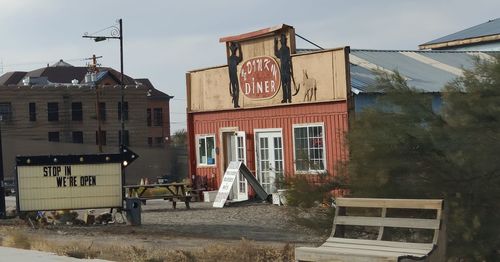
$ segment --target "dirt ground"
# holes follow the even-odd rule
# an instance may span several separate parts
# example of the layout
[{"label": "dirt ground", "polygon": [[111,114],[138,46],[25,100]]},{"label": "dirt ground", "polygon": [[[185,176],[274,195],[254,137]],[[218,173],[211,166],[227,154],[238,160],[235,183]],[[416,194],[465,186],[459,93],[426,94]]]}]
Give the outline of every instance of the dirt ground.
[{"label": "dirt ground", "polygon": [[[88,226],[60,225],[37,226],[33,228],[23,221],[17,220],[0,220],[1,229],[13,229],[21,231],[30,236],[38,237],[55,244],[64,244],[75,242],[97,246],[115,245],[176,250],[193,250],[203,248],[213,244],[236,245],[244,238],[260,245],[280,247],[289,244],[300,246],[313,246],[322,243],[325,237],[294,223],[290,218],[286,207],[257,202],[233,205],[219,209],[212,208],[211,203],[197,202],[191,203],[191,209],[186,209],[183,203],[177,203],[177,209],[172,209],[172,202],[161,200],[149,200],[146,205],[142,205],[142,226],[132,226],[124,224],[113,224]],[[15,199],[7,198],[7,206],[15,206]]]}]

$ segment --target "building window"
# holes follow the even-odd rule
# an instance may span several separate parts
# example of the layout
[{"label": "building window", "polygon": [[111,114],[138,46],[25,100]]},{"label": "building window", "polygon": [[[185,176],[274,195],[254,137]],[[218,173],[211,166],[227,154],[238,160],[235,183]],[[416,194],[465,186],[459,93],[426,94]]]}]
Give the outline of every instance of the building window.
[{"label": "building window", "polygon": [[295,169],[298,172],[322,172],[326,171],[325,166],[326,166],[324,140],[324,129],[323,124],[313,124],[309,125],[298,125],[293,127],[294,131],[294,147]]},{"label": "building window", "polygon": [[[123,121],[128,120],[128,102],[124,102],[124,107],[123,109],[124,113],[123,117],[124,117]],[[118,102],[118,120],[121,120],[121,112],[122,114],[121,102]]]},{"label": "building window", "polygon": [[152,120],[151,109],[148,108],[147,111],[147,125],[149,128],[152,124]]},{"label": "building window", "polygon": [[104,102],[99,102],[98,111],[99,111],[98,113],[101,121],[105,121],[106,119],[106,103]]},{"label": "building window", "polygon": [[163,137],[155,137],[155,144],[159,146],[161,146],[163,143]]},{"label": "building window", "polygon": [[58,103],[56,102],[49,102],[47,103],[48,121],[59,121],[59,110]]},{"label": "building window", "polygon": [[59,132],[48,132],[48,141],[51,142],[58,142],[60,141]]},{"label": "building window", "polygon": [[211,135],[209,136],[199,136],[197,140],[198,142],[198,164],[201,165],[215,165],[215,136]]},{"label": "building window", "polygon": [[[129,139],[129,132],[128,130],[124,130],[124,141],[123,145],[128,146],[130,146]],[[122,139],[121,133],[121,129],[118,133],[119,143],[119,145],[122,145],[121,139]]]},{"label": "building window", "polygon": [[83,116],[82,103],[80,102],[73,102],[72,105],[72,120],[75,121],[81,121],[83,120]]},{"label": "building window", "polygon": [[[106,131],[102,130],[100,132],[101,133],[100,137],[101,141],[100,140],[101,145],[105,145],[107,144],[106,137]],[[96,145],[99,145],[99,134],[98,136],[99,132],[100,131],[97,131],[95,132],[96,136]]]},{"label": "building window", "polygon": [[5,121],[11,121],[12,119],[12,107],[10,102],[6,103],[0,103],[0,115],[1,119],[0,120]]},{"label": "building window", "polygon": [[162,126],[163,119],[162,118],[163,114],[162,112],[162,108],[154,108],[153,111],[153,125],[156,126]]},{"label": "building window", "polygon": [[153,145],[153,138],[152,137],[148,137],[148,145],[151,146]]},{"label": "building window", "polygon": [[30,103],[29,104],[29,121],[36,121],[36,103],[32,102]]},{"label": "building window", "polygon": [[83,142],[83,132],[81,131],[73,131],[72,134],[72,141],[73,143],[77,143],[82,144]]}]

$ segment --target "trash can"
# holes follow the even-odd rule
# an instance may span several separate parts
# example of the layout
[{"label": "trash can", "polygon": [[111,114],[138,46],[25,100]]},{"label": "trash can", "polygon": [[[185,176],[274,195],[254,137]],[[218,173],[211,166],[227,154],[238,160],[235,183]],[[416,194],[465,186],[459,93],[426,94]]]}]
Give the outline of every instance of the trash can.
[{"label": "trash can", "polygon": [[287,193],[287,189],[279,189],[278,188],[277,193],[279,197],[279,201],[281,205],[287,205],[287,198],[286,200]]},{"label": "trash can", "polygon": [[136,226],[141,225],[141,200],[138,198],[126,198],[125,201],[125,207],[127,222],[130,225]]}]

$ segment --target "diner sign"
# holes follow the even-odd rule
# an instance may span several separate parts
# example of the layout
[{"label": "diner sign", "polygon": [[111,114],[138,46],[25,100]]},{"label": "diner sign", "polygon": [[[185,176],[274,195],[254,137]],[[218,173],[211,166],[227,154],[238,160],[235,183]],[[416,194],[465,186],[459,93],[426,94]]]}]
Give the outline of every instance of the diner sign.
[{"label": "diner sign", "polygon": [[278,92],[281,83],[280,74],[280,69],[278,64],[274,58],[266,56],[252,58],[243,62],[240,71],[239,78],[241,91],[246,97],[254,99],[266,99],[274,97]]}]

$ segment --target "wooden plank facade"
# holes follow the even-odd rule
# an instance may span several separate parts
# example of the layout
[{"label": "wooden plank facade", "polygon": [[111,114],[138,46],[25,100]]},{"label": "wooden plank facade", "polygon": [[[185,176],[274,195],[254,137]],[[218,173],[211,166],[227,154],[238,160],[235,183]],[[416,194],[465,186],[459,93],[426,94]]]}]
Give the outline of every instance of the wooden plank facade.
[{"label": "wooden plank facade", "polygon": [[[303,175],[315,182],[320,172],[335,175],[339,161],[346,161],[348,152],[345,143],[345,134],[348,129],[348,88],[349,84],[348,47],[297,54],[295,50],[295,36],[293,27],[282,25],[237,36],[222,38],[222,42],[226,41],[228,65],[192,71],[186,75],[188,105],[189,171],[196,185],[214,189],[218,189],[228,163],[232,160],[244,161],[249,168],[269,193],[275,192],[277,188],[274,184],[279,178],[297,175]],[[250,192],[241,177],[236,183],[232,197],[236,200],[245,200]]]},{"label": "wooden plank facade", "polygon": [[[290,175],[294,174],[293,140],[292,127],[297,124],[319,123],[324,125],[325,133],[325,144],[327,168],[328,172],[335,173],[337,161],[347,160],[347,149],[343,140],[348,127],[347,108],[345,101],[335,103],[318,103],[293,106],[283,106],[244,110],[190,114],[189,120],[192,125],[193,133],[198,134],[215,135],[216,148],[223,148],[222,136],[225,130],[241,131],[245,133],[246,153],[246,164],[252,172],[256,172],[255,138],[256,130],[263,130],[267,129],[280,130],[283,138],[284,168],[284,175]],[[214,166],[200,166],[196,164],[196,150],[195,139],[190,139],[190,166],[197,176],[207,179],[209,188],[218,188],[225,170],[221,163]],[[215,162],[224,163],[223,155],[219,150]],[[313,174],[310,179],[314,180],[317,175]],[[190,137],[194,137],[191,132]]]}]

